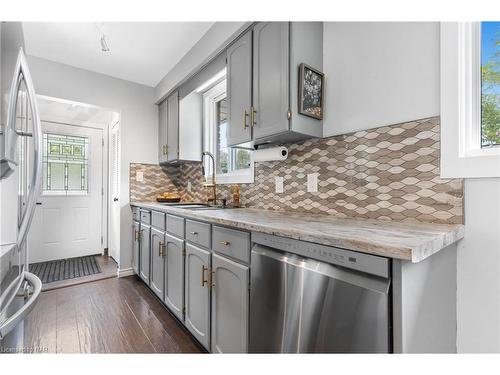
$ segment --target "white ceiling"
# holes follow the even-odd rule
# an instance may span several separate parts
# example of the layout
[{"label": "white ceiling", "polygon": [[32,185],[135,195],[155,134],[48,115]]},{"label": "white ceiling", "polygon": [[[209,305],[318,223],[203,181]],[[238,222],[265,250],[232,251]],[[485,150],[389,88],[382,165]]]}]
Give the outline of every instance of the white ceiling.
[{"label": "white ceiling", "polygon": [[41,96],[37,96],[37,102],[41,120],[44,121],[60,122],[73,125],[85,125],[89,126],[94,125],[102,127],[106,127],[110,125],[113,119],[116,118],[116,114],[111,110],[86,104],[57,99]]},{"label": "white ceiling", "polygon": [[[123,22],[77,23],[49,23],[27,22],[23,24],[26,53],[31,55],[65,64],[154,87],[194,45],[206,32],[214,22]],[[101,34],[100,29],[106,36],[106,40],[111,52],[102,52],[100,42]]]}]

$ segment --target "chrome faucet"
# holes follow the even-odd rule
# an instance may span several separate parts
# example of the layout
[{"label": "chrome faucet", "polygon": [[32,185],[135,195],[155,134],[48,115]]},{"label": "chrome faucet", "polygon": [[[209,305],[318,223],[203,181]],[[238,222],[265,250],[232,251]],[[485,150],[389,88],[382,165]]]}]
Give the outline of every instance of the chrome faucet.
[{"label": "chrome faucet", "polygon": [[205,170],[204,166],[203,161],[204,156],[208,156],[211,158],[212,162],[212,183],[210,184],[205,183],[205,187],[209,188],[210,186],[212,189],[212,198],[208,198],[207,200],[208,202],[212,201],[213,205],[216,205],[217,203],[216,183],[215,170],[216,169],[215,158],[213,154],[207,151],[203,151],[202,154],[202,173],[205,177]]}]

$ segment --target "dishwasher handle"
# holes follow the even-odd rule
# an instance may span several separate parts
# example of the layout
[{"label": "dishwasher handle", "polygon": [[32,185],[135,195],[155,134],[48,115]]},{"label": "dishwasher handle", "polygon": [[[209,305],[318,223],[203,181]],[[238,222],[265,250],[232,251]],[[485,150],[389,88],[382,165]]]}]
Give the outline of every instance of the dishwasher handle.
[{"label": "dishwasher handle", "polygon": [[385,294],[389,294],[391,282],[391,279],[365,273],[346,268],[336,265],[323,262],[310,258],[306,258],[295,254],[282,251],[260,244],[254,244],[251,252],[252,262],[255,257],[267,257],[279,262],[286,263],[297,268],[301,268],[307,271],[321,274],[328,277],[353,285],[380,293]]}]

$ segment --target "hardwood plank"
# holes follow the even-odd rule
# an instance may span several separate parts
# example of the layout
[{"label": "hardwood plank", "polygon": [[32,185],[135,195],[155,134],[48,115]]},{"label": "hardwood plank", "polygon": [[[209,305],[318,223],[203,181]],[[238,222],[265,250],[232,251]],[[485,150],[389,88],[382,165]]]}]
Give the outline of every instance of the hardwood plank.
[{"label": "hardwood plank", "polygon": [[57,334],[56,323],[57,319],[56,302],[56,293],[48,293],[39,299],[31,313],[26,317],[24,324],[24,347],[31,348],[37,351],[55,353],[57,349]]},{"label": "hardwood plank", "polygon": [[[181,327],[173,319],[163,306],[159,305],[160,309],[153,307],[155,303],[147,303],[143,295],[145,292],[140,289],[128,287],[124,282],[120,288],[125,289],[122,296],[143,329],[146,335],[155,348],[155,352],[168,353],[182,353],[186,352],[191,353],[200,351],[196,347],[187,333],[183,332]],[[156,304],[161,304],[157,300]]]},{"label": "hardwood plank", "polygon": [[135,276],[124,278],[113,278],[42,292],[39,302],[25,322],[25,341],[27,346],[39,346],[46,347],[50,353],[197,353],[204,351],[173,317],[147,287]]}]

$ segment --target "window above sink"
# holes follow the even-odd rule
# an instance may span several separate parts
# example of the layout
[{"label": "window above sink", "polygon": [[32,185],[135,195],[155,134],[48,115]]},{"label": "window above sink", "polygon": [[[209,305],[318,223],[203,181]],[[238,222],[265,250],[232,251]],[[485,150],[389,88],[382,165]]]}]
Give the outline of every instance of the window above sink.
[{"label": "window above sink", "polygon": [[[216,179],[218,183],[254,183],[254,166],[252,158],[252,151],[247,149],[228,147],[227,142],[228,117],[227,110],[228,100],[226,90],[226,80],[224,74],[223,79],[209,87],[203,93],[203,113],[204,135],[204,149],[211,152],[215,156],[216,162]],[[206,178],[210,179],[213,172],[211,164],[207,161],[205,165]]]}]

